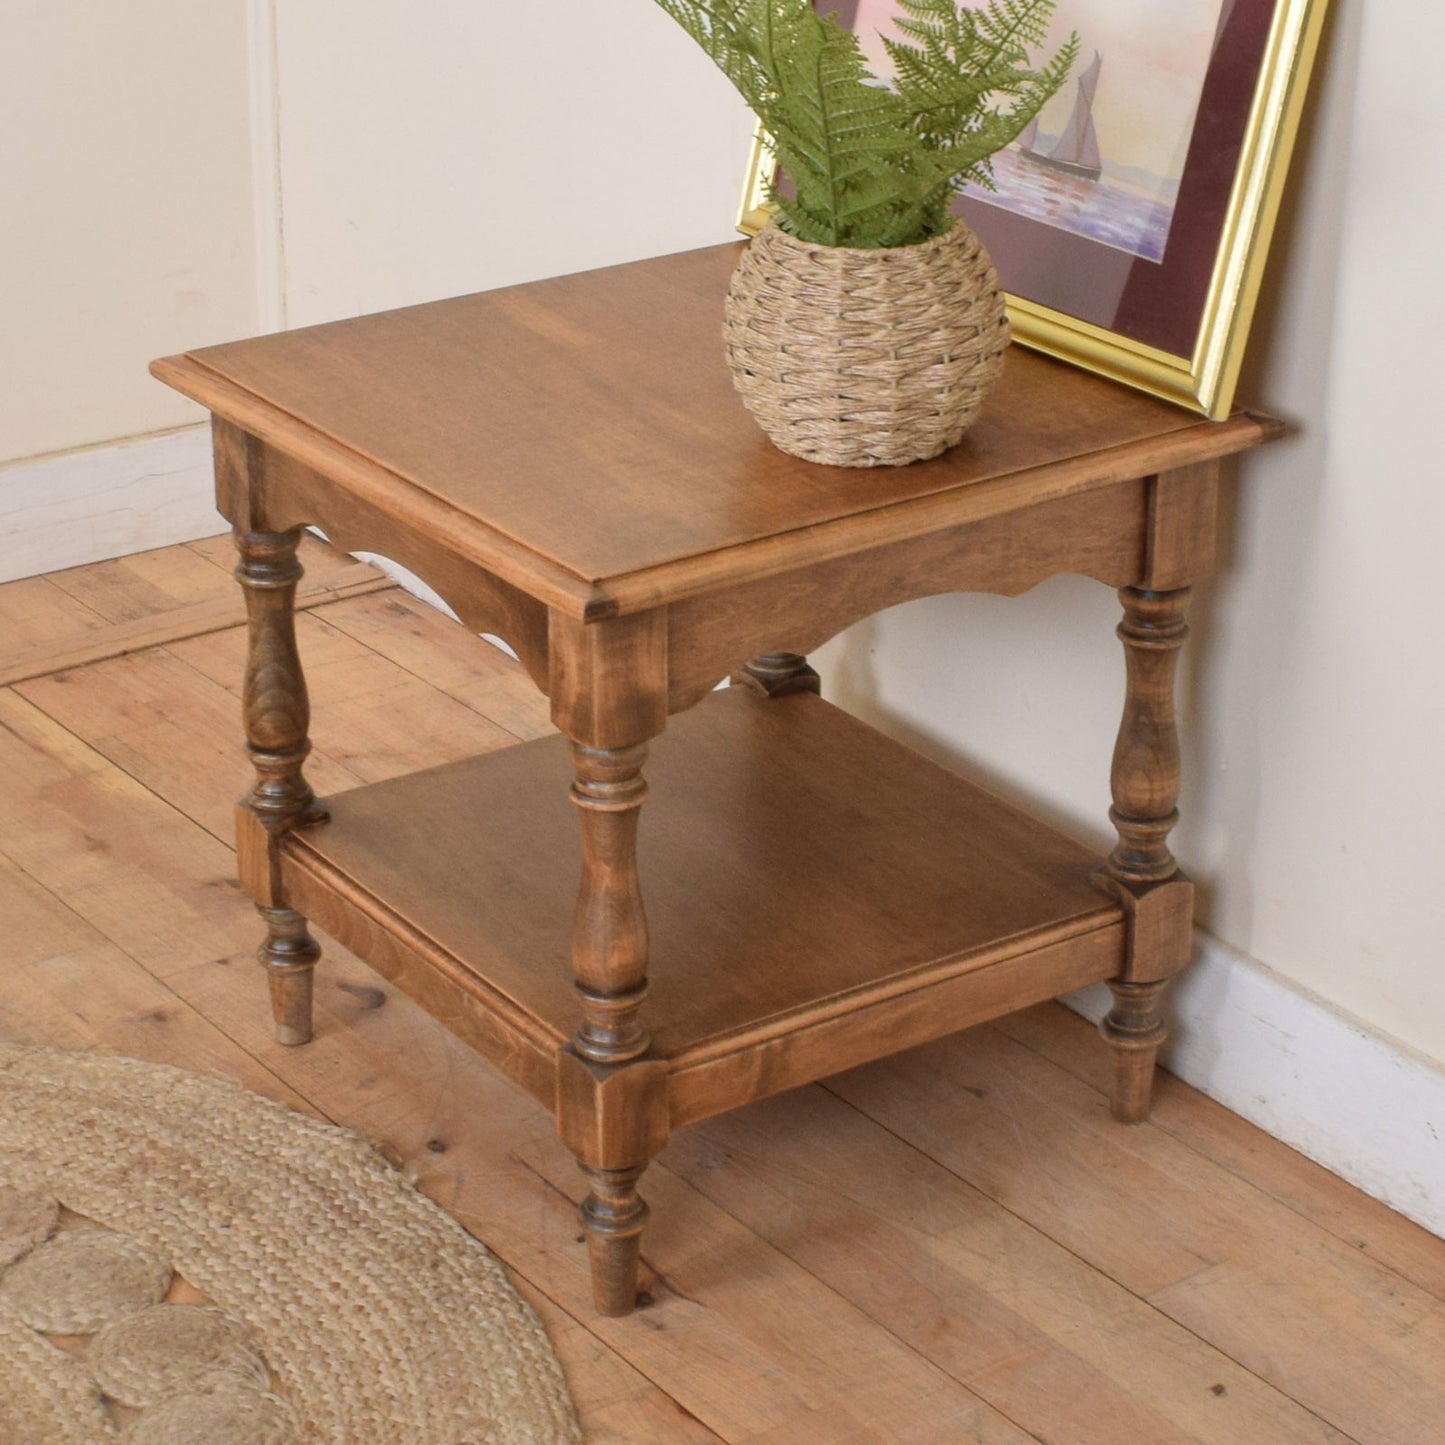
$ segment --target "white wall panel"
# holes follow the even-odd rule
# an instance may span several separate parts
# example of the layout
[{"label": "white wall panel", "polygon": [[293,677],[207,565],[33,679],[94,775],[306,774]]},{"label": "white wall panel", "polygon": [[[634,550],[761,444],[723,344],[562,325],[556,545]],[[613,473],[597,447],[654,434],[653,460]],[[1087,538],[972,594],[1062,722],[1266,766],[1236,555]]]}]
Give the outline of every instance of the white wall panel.
[{"label": "white wall panel", "polygon": [[287,321],[293,326],[729,240],[752,122],[728,85],[683,33],[649,0],[535,0],[513,5],[447,0],[408,5],[396,0],[287,0],[276,9]]},{"label": "white wall panel", "polygon": [[197,419],[200,411],[147,376],[146,363],[157,355],[250,332],[255,316],[245,0],[6,0],[0,7],[0,357],[0,462],[173,427]]}]

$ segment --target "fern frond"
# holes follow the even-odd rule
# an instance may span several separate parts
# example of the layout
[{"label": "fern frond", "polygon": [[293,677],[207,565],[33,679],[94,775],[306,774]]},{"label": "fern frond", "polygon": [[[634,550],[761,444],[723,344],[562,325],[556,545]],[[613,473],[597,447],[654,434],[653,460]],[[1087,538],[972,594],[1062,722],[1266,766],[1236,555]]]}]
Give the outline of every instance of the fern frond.
[{"label": "fern frond", "polygon": [[914,243],[947,228],[952,194],[970,179],[991,187],[988,157],[1013,139],[1066,77],[1078,47],[1073,41],[1041,69],[1029,68],[1027,49],[1043,43],[1054,0],[992,0],[982,9],[961,8],[954,0],[900,0],[899,39],[885,41],[897,73],[894,87],[884,86],[869,72],[857,37],[807,0],[656,0],[722,70],[763,123],[787,182],[773,192],[781,225],[804,240],[840,246],[893,246]]},{"label": "fern frond", "polygon": [[[1003,133],[987,123],[994,112],[989,102],[994,97],[1013,96],[1010,113],[1027,111],[1017,123],[1020,131],[1065,79],[1077,45],[1072,41],[1060,53],[1066,60],[1060,71],[1057,57],[1039,72],[1028,65],[1028,47],[1043,43],[1054,0],[992,0],[983,10],[961,9],[951,0],[898,0],[904,14],[897,26],[906,39],[884,41],[897,73],[899,93],[912,112],[916,129],[922,136],[942,145],[955,145],[965,137],[975,137],[976,144]],[[1016,131],[970,159],[970,164],[1009,143]]]},{"label": "fern frond", "polygon": [[834,245],[852,245],[864,217],[889,203],[913,144],[905,112],[896,95],[872,82],[856,37],[829,19],[788,29],[774,56],[780,95],[761,112],[764,125],[779,141],[779,161],[797,189],[797,205],[813,220],[818,232],[810,238]]},{"label": "fern frond", "polygon": [[[1042,5],[1036,0],[992,0],[982,9],[974,12],[979,32],[993,43],[999,54],[1015,48],[1022,57],[1024,47],[1041,46],[1046,40],[1048,20],[1053,8],[1052,4]],[[910,0],[900,0],[906,5]]]},{"label": "fern frond", "polygon": [[736,87],[748,105],[754,110],[768,88],[768,70],[758,51],[765,53],[772,26],[775,0],[655,0],[661,9],[682,27]]}]

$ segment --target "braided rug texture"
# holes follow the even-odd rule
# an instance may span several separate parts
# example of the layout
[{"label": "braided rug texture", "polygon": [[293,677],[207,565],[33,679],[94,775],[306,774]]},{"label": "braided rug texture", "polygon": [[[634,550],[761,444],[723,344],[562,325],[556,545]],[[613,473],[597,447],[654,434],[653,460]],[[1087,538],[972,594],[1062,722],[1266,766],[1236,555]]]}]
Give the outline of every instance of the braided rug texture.
[{"label": "braided rug texture", "polygon": [[[487,1251],[357,1137],[220,1080],[119,1057],[0,1044],[0,1186],[50,1193],[73,1212],[163,1253],[183,1278],[252,1331],[278,1392],[295,1412],[295,1441],[332,1445],[571,1445],[581,1439],[562,1373],[539,1322]],[[109,1439],[97,1420],[100,1397],[83,1368],[0,1307],[0,1438],[50,1442]]]},{"label": "braided rug texture", "polygon": [[4,1307],[0,1305],[0,1440],[10,1445],[94,1445],[116,1438],[97,1386],[82,1364],[60,1351]]},{"label": "braided rug texture", "polygon": [[961,440],[1002,371],[1010,333],[996,271],[980,240],[959,220],[946,234],[912,246],[872,249],[832,247],[799,241],[772,221],[753,239],[737,265],[728,295],[723,333],[735,387],[765,433],[783,451],[818,463],[854,467],[904,464],[938,455]]}]

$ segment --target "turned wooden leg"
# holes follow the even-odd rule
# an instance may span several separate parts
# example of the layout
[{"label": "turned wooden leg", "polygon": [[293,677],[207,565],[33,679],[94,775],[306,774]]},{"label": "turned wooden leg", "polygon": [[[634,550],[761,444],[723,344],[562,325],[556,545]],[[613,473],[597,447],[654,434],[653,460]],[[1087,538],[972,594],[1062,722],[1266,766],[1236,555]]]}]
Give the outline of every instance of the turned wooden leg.
[{"label": "turned wooden leg", "polygon": [[1187,961],[1193,890],[1179,872],[1166,840],[1176,821],[1181,758],[1174,708],[1174,683],[1178,654],[1187,635],[1188,588],[1159,592],[1125,587],[1120,593],[1125,615],[1118,631],[1126,651],[1127,685],[1125,709],[1113,760],[1111,817],[1119,840],[1108,861],[1106,875],[1130,912],[1130,946],[1125,975],[1110,984],[1116,1001],[1100,1027],[1113,1052],[1115,1067],[1110,1111],[1120,1122],[1142,1122],[1148,1115],[1157,1051],[1167,1035],[1159,1011],[1169,976]]},{"label": "turned wooden leg", "polygon": [[258,951],[259,960],[266,966],[277,1041],[290,1046],[309,1042],[312,1034],[312,991],[314,966],[320,955],[319,945],[308,932],[305,918],[292,909],[258,906],[258,911],[267,926],[267,938]]},{"label": "turned wooden leg", "polygon": [[600,1314],[613,1317],[628,1314],[636,1307],[641,1236],[649,1215],[648,1207],[635,1188],[646,1164],[625,1169],[607,1170],[581,1166],[592,1187],[581,1207],[581,1220],[587,1237],[595,1307]]},{"label": "turned wooden leg", "polygon": [[1114,1065],[1111,1095],[1111,1114],[1122,1123],[1144,1122],[1149,1113],[1157,1051],[1168,1035],[1159,1014],[1159,1004],[1168,980],[1145,983],[1110,982],[1115,1004],[1102,1023],[1101,1030],[1110,1046]]},{"label": "turned wooden leg", "polygon": [[236,531],[235,541],[241,559],[235,572],[245,595],[249,627],[249,642],[243,694],[243,710],[247,747],[257,778],[243,805],[261,822],[267,836],[272,869],[266,904],[257,904],[268,934],[257,955],[267,969],[278,1042],[294,1045],[307,1042],[312,1034],[312,972],[320,952],[301,915],[283,905],[275,849],[290,828],[320,821],[326,817],[303,774],[303,764],[309,752],[309,702],[295,637],[294,597],[303,570],[296,556],[301,534],[299,529],[282,533]]},{"label": "turned wooden leg", "polygon": [[820,677],[802,655],[789,652],[774,652],[760,655],[752,659],[730,678],[734,685],[748,686],[770,697],[785,696],[801,692],[820,693]]},{"label": "turned wooden leg", "polygon": [[576,774],[570,795],[582,818],[583,870],[573,927],[572,954],[576,985],[584,1017],[573,1042],[578,1054],[597,1063],[616,1064],[641,1056],[650,1042],[637,1016],[646,991],[648,936],[637,865],[636,846],[639,812],[648,791],[641,771],[647,755],[646,744],[614,749],[591,748],[573,741],[569,750]]},{"label": "turned wooden leg", "polygon": [[[637,869],[636,842],[639,812],[647,791],[641,770],[647,754],[646,745],[610,749],[592,748],[573,742],[570,751],[576,773],[570,796],[580,811],[583,841],[583,870],[572,939],[574,974],[584,1016],[570,1047],[592,1082],[586,1111],[593,1140],[578,1161],[592,1186],[580,1212],[588,1244],[597,1309],[608,1316],[629,1313],[636,1303],[640,1240],[648,1209],[635,1190],[647,1160],[636,1163],[637,1110],[627,1104],[629,1066],[646,1052],[650,1041],[638,1015],[647,989],[648,934]],[[611,1086],[625,1102],[609,1114],[597,1102]],[[650,1067],[634,1065],[640,1077]]]}]

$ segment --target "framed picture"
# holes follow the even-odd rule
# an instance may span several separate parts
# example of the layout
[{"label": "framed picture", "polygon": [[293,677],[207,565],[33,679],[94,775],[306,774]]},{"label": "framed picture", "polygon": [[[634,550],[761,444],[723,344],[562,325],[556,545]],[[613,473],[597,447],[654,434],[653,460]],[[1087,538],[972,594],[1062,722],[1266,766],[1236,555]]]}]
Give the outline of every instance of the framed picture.
[{"label": "framed picture", "polygon": [[[1081,51],[1068,81],[1017,141],[993,158],[994,194],[970,185],[954,206],[989,247],[1007,294],[1016,341],[1218,418],[1228,415],[1327,0],[1058,0],[1040,62],[1076,31]],[[887,78],[887,56],[880,37],[889,34],[898,10],[895,0],[824,0],[843,25],[857,33],[875,74]],[[763,224],[774,163],[760,134],[745,185],[739,225],[750,234]]]}]

